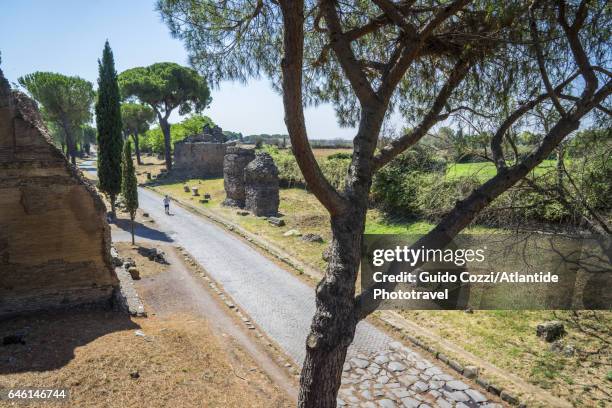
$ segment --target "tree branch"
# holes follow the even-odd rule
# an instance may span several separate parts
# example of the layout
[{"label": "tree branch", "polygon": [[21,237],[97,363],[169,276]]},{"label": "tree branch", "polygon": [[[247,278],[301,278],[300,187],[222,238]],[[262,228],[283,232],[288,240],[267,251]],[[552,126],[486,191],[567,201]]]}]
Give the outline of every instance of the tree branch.
[{"label": "tree branch", "polygon": [[529,101],[524,103],[504,120],[494,135],[491,140],[491,150],[493,157],[493,161],[498,171],[504,171],[506,168],[506,164],[502,147],[503,137],[511,126],[527,112],[549,97],[552,94],[556,95],[558,93],[566,86],[574,80],[579,75],[575,73],[559,85],[549,93],[544,93]]},{"label": "tree branch", "polygon": [[336,55],[341,66],[362,106],[370,103],[377,98],[371,85],[355,56],[351,48],[350,42],[343,33],[342,28],[335,4],[334,0],[320,0],[320,5],[327,24],[331,47]]},{"label": "tree branch", "polygon": [[[579,127],[582,118],[603,100],[612,94],[612,81],[610,81],[590,98],[586,95],[567,116],[560,119],[547,133],[539,147],[525,158],[522,162],[497,174],[471,193],[467,198],[458,202],[455,206],[438,224],[435,228],[415,243],[412,248],[424,247],[433,249],[444,248],[453,238],[473,221],[479,213],[495,199],[523,178],[550,155],[553,151],[568,135]],[[380,301],[371,301],[373,290],[379,288],[393,290],[395,283],[385,282],[373,286],[365,290],[355,298],[355,312],[358,319],[363,319],[377,308]]]},{"label": "tree branch", "polygon": [[531,35],[533,42],[535,53],[542,80],[549,95],[555,107],[561,116],[566,116],[566,113],[556,94],[553,90],[545,65],[536,22],[535,15],[535,9],[538,3],[538,0],[534,0],[529,8],[529,22]]},{"label": "tree branch", "polygon": [[401,55],[396,62],[390,61],[391,66],[386,74],[382,77],[380,87],[377,92],[383,100],[389,99],[404,75],[412,63],[419,54],[422,48],[435,29],[447,19],[463,8],[471,0],[457,0],[449,5],[438,10],[424,28],[417,32],[408,32],[405,39],[408,44],[401,49]]},{"label": "tree branch", "polygon": [[582,46],[578,33],[586,17],[586,1],[582,1],[576,14],[574,24],[569,25],[566,18],[565,0],[558,0],[558,19],[565,33],[575,60],[586,83],[582,96],[584,100],[588,96],[594,94],[598,86],[598,80],[590,63],[587,55]]},{"label": "tree branch", "polygon": [[455,65],[451,71],[446,82],[438,94],[430,110],[417,127],[411,132],[393,141],[388,145],[382,148],[378,154],[374,156],[373,160],[372,171],[373,172],[381,168],[399,154],[419,141],[429,130],[432,126],[440,120],[440,112],[443,108],[454,90],[467,74],[471,65],[467,60],[460,60]]},{"label": "tree branch", "polygon": [[285,0],[280,2],[283,17],[284,29],[284,56],[282,62],[282,76],[283,99],[285,114],[285,121],[291,141],[293,153],[309,188],[332,215],[341,212],[348,204],[331,185],[323,174],[315,158],[308,141],[303,110],[302,81],[302,70],[304,46],[304,30],[303,1]]}]

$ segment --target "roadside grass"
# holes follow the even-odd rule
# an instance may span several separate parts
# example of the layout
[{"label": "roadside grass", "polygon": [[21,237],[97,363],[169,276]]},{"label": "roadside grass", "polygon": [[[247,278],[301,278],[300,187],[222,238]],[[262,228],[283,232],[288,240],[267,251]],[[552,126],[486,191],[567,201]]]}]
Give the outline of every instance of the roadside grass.
[{"label": "roadside grass", "polygon": [[[605,406],[610,400],[609,389],[611,380],[607,378],[612,362],[612,355],[609,347],[612,331],[612,314],[608,311],[584,311],[580,312],[566,311],[475,311],[471,314],[460,311],[404,311],[399,312],[402,316],[435,333],[442,337],[449,339],[467,351],[490,362],[494,365],[517,375],[531,383],[548,390],[554,394],[571,401],[576,406]],[[535,336],[536,324],[549,320],[562,320],[568,333],[558,342],[564,347],[574,347],[574,355],[567,355],[562,351],[551,351],[551,344]]]}]

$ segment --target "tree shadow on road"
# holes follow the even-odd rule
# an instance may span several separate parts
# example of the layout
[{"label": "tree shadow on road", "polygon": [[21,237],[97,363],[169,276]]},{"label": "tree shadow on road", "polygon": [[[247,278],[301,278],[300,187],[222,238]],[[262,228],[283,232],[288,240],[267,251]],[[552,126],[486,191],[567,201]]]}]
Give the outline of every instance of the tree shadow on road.
[{"label": "tree shadow on road", "polygon": [[[155,241],[168,242],[173,242],[172,238],[165,233],[161,231],[147,226],[138,221],[134,221],[134,230],[135,236]],[[117,218],[114,224],[119,228],[130,233],[131,233],[131,222],[129,219]]]}]

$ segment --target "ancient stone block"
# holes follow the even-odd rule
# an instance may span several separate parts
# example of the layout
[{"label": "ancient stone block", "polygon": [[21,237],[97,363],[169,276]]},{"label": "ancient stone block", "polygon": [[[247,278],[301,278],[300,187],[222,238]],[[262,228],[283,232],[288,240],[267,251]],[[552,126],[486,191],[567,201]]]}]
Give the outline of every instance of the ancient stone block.
[{"label": "ancient stone block", "polygon": [[66,159],[58,148],[54,146],[34,102],[24,95],[10,89],[0,70],[0,317],[56,308],[70,307],[86,304],[109,305],[118,281],[113,268],[110,252],[110,230],[106,220],[106,208],[96,191]]},{"label": "ancient stone block", "polygon": [[278,227],[281,227],[285,225],[285,221],[283,219],[276,217],[272,217],[272,216],[267,218],[267,221],[271,224]]},{"label": "ancient stone block", "polygon": [[255,158],[245,167],[245,208],[257,216],[276,216],[278,213],[279,199],[279,184],[278,171],[271,156],[266,153],[258,153]]},{"label": "ancient stone block", "polygon": [[255,158],[255,154],[254,150],[235,146],[227,149],[223,164],[224,184],[226,195],[223,205],[230,206],[244,207],[245,203],[245,193],[244,170],[249,163]]},{"label": "ancient stone block", "polygon": [[537,325],[536,329],[536,333],[538,337],[542,337],[548,342],[552,342],[556,340],[565,334],[565,331],[563,323],[559,321],[549,321]]},{"label": "ancient stone block", "polygon": [[310,233],[306,233],[308,234],[304,234],[301,239],[306,242],[314,242],[321,243],[323,242],[323,238],[318,234]]}]

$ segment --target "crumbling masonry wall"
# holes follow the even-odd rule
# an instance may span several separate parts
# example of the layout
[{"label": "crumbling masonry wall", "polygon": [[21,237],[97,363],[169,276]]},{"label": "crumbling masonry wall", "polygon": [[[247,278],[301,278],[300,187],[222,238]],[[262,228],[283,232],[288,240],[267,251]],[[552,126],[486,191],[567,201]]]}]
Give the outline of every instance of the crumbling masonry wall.
[{"label": "crumbling masonry wall", "polygon": [[[223,175],[223,163],[227,148],[234,143],[222,143],[216,135],[206,133],[190,136],[174,144],[174,164],[173,171],[183,176],[199,177],[203,178],[212,177],[219,177]],[[210,131],[210,128],[206,127],[204,131]],[[220,128],[216,128],[218,133],[221,132]]]},{"label": "crumbling masonry wall", "polygon": [[279,183],[278,170],[272,158],[268,153],[257,153],[255,159],[250,162],[244,169],[245,192],[245,208],[257,216],[277,216],[280,201],[279,194]]},{"label": "crumbling masonry wall", "polygon": [[95,190],[66,159],[52,143],[34,102],[22,94],[11,90],[0,70],[0,318],[32,311],[71,307],[87,304],[108,305],[118,282],[111,264],[110,249],[110,230],[106,220],[106,208]]},{"label": "crumbling masonry wall", "polygon": [[242,208],[245,204],[245,190],[244,169],[255,157],[255,151],[251,149],[236,146],[227,148],[223,166],[224,182],[224,187],[226,194],[226,198],[223,203],[225,206],[236,206]]}]

